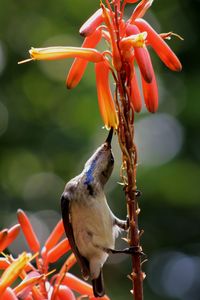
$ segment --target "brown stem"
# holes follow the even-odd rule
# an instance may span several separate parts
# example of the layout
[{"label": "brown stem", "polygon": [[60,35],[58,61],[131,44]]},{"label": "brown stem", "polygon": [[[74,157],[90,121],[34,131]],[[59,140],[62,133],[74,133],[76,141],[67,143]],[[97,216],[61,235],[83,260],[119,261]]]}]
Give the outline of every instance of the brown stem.
[{"label": "brown stem", "polygon": [[[143,300],[143,273],[141,267],[141,258],[140,233],[138,225],[138,216],[139,210],[136,190],[137,190],[136,182],[137,160],[137,150],[134,141],[134,113],[130,107],[129,94],[129,82],[126,82],[127,77],[126,70],[127,70],[125,61],[124,63],[121,56],[120,58],[122,65],[121,70],[117,72],[117,76],[114,76],[116,84],[115,100],[118,112],[119,121],[118,134],[118,138],[122,153],[122,159],[123,165],[122,178],[124,185],[124,189],[127,206],[127,209],[130,225],[128,236],[129,245],[139,250],[136,253],[132,254],[132,270],[131,275],[133,287],[133,300]],[[118,2],[114,2],[114,16],[113,20],[116,34],[116,43],[120,54],[119,40],[120,42],[120,25],[119,27],[120,18],[118,14],[118,8],[116,4]],[[126,174],[124,176],[124,169]]]},{"label": "brown stem", "polygon": [[[133,286],[133,294],[135,300],[143,300],[143,274],[141,268],[141,257],[140,252],[139,254],[141,248],[140,243],[140,234],[138,226],[138,216],[139,210],[136,189],[137,191],[136,180],[137,158],[137,152],[136,147],[134,143],[134,130],[133,121],[131,118],[131,109],[129,104],[127,91],[125,87],[125,83],[123,81],[123,70],[118,73],[118,82],[116,94],[117,99],[116,100],[117,104],[120,109],[118,109],[119,122],[118,137],[122,153],[123,165],[126,171],[126,178],[123,176],[125,196],[127,204],[128,215],[130,222],[130,226],[128,238],[130,246],[136,247],[139,251],[132,255],[132,271],[131,275]],[[117,96],[119,92],[119,100]]]}]

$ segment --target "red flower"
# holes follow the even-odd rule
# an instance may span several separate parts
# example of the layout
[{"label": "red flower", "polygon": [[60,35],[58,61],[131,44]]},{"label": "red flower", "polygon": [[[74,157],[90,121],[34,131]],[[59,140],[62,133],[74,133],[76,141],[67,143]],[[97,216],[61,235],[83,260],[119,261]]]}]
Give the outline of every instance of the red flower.
[{"label": "red flower", "polygon": [[[89,61],[97,63],[95,69],[96,69],[97,87],[98,100],[101,114],[104,123],[107,128],[112,127],[117,128],[118,124],[118,120],[116,116],[116,109],[111,94],[108,82],[109,73],[111,70],[117,85],[117,72],[125,72],[125,84],[129,91],[129,100],[133,111],[139,112],[141,109],[141,99],[134,69],[136,63],[140,71],[144,98],[147,109],[151,112],[155,112],[158,107],[158,95],[156,79],[147,46],[151,46],[167,67],[174,71],[181,71],[182,66],[177,57],[164,40],[166,36],[162,34],[158,34],[145,20],[141,19],[152,4],[154,0],[141,0],[135,8],[130,18],[126,22],[123,18],[124,7],[128,3],[135,3],[139,0],[126,0],[121,3],[120,0],[111,1],[111,3],[107,0],[107,7],[101,3],[101,7],[84,23],[80,29],[80,34],[85,37],[82,47],[78,48],[68,47],[58,47],[38,49],[33,48],[29,51],[31,56],[31,60],[50,59],[60,59],[70,57],[76,57],[69,72],[66,82],[68,88],[73,88],[78,84],[82,77]],[[94,49],[102,38],[110,45],[109,49],[101,53]],[[167,34],[168,39],[172,33]],[[100,75],[100,69],[102,69],[102,75]],[[101,84],[105,79],[105,85]],[[105,67],[107,69],[105,74]]]},{"label": "red flower", "polygon": [[[94,299],[92,286],[72,275],[68,272],[76,262],[76,259],[73,253],[69,255],[59,272],[56,273],[55,269],[49,272],[50,264],[56,262],[62,256],[70,251],[69,243],[67,238],[62,239],[64,232],[63,222],[60,220],[46,241],[43,247],[41,247],[36,234],[25,212],[20,209],[17,214],[19,223],[8,230],[6,228],[0,232],[0,249],[4,250],[18,235],[20,228],[24,234],[24,236],[30,249],[34,254],[24,252],[15,259],[13,259],[12,255],[4,255],[4,257],[0,257],[0,270],[4,270],[3,271],[0,277],[0,299],[5,300],[15,300],[19,299],[28,300],[42,300],[47,299],[56,300],[60,300],[65,298],[69,300],[76,300],[73,291],[77,292],[81,295],[88,296],[89,299]],[[101,300],[109,300],[108,296],[104,296]],[[53,277],[49,280],[49,274],[55,273]],[[36,267],[30,262],[35,259]]]}]

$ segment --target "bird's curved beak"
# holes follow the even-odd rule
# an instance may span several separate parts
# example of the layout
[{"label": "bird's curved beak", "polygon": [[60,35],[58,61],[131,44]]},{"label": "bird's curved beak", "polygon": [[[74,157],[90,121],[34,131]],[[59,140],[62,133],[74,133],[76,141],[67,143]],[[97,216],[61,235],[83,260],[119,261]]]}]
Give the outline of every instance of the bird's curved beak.
[{"label": "bird's curved beak", "polygon": [[113,127],[111,127],[111,128],[108,135],[106,140],[105,143],[109,144],[107,145],[111,147],[111,143],[113,135]]}]

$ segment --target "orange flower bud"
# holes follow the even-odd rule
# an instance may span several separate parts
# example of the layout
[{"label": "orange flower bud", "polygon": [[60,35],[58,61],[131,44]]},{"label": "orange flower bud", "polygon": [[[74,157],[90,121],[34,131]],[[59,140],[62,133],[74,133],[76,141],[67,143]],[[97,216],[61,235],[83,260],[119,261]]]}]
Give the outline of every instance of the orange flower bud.
[{"label": "orange flower bud", "polygon": [[63,240],[49,251],[47,255],[47,261],[50,263],[56,262],[58,259],[71,249],[69,242],[67,238],[66,238]]},{"label": "orange flower bud", "polygon": [[130,94],[130,103],[134,111],[139,113],[141,111],[142,105],[142,101],[140,92],[139,88],[136,74],[134,69],[133,73],[132,71],[132,76],[130,86],[131,89]]},{"label": "orange flower bud", "polygon": [[[152,81],[149,83],[144,80],[142,76],[141,75],[142,81],[142,85],[144,98],[146,106],[149,112],[154,113],[157,111],[158,107],[158,89],[155,74],[153,68],[152,63],[150,64],[150,68],[152,75]],[[150,57],[148,51],[146,52],[149,57],[149,61],[151,62]]]},{"label": "orange flower bud", "polygon": [[26,240],[30,248],[33,252],[38,252],[40,249],[40,244],[35,232],[34,231],[32,226],[27,216],[23,210],[19,209],[18,208],[17,214],[18,220],[20,224]]},{"label": "orange flower bud", "polygon": [[67,259],[68,260],[66,260],[64,265],[66,265],[68,271],[69,270],[72,268],[72,267],[77,261],[75,256],[73,252]]},{"label": "orange flower bud", "polygon": [[149,112],[154,113],[157,111],[158,107],[158,89],[156,80],[155,75],[154,76],[151,83],[148,83],[142,78],[143,93],[146,106]]},{"label": "orange flower bud", "polygon": [[0,234],[0,252],[2,252],[6,247],[5,248],[8,232],[8,231],[9,230],[5,229],[1,231]]},{"label": "orange flower bud", "polygon": [[[76,58],[73,63],[71,67],[66,80],[66,84],[68,89],[74,88],[80,81],[84,73],[88,63],[88,61],[84,59],[80,58]],[[81,47],[84,48],[92,48],[96,46],[99,42],[101,38],[101,32],[98,28],[93,34],[85,38],[85,39]]]},{"label": "orange flower bud", "polygon": [[102,12],[102,8],[100,8],[82,25],[79,31],[80,34],[85,37],[91,35],[96,29],[103,21]]},{"label": "orange flower bud", "polygon": [[57,224],[48,238],[45,243],[44,246],[45,247],[47,252],[53,247],[55,246],[60,239],[64,233],[65,232],[64,229],[62,218]]},{"label": "orange flower bud", "polygon": [[132,23],[131,24],[138,18],[139,18],[143,17],[146,12],[152,4],[153,2],[153,0],[142,0],[136,7],[133,12],[132,15],[128,21],[128,23]]},{"label": "orange flower bud", "polygon": [[117,130],[118,124],[118,117],[116,112],[115,107],[110,89],[109,82],[109,71],[110,73],[109,67],[106,62],[103,62],[95,64],[96,80],[98,99],[98,100],[100,112],[106,128],[108,129],[112,127]]},{"label": "orange flower bud", "polygon": [[166,66],[170,69],[174,71],[181,71],[182,67],[182,66],[178,58],[166,43],[146,21],[142,19],[139,19],[135,20],[135,23],[139,29],[139,30],[143,31],[147,31],[148,37],[148,41],[151,46]]},{"label": "orange flower bud", "polygon": [[68,287],[64,285],[60,285],[56,293],[56,295],[55,300],[61,300],[65,299],[72,300],[76,300],[76,299],[73,293]]},{"label": "orange flower bud", "polygon": [[[8,230],[6,238],[4,244],[4,249],[8,247],[18,235],[20,231],[20,226],[21,225],[17,224],[15,225]],[[1,251],[3,251],[2,249]]]},{"label": "orange flower bud", "polygon": [[[73,275],[69,273],[66,273],[65,277],[63,279],[62,283],[70,288],[75,291],[83,295],[88,295],[90,297],[94,297],[93,295],[93,291],[92,286],[80,279]],[[105,300],[109,300],[110,299],[106,296],[102,297],[97,299]]]}]

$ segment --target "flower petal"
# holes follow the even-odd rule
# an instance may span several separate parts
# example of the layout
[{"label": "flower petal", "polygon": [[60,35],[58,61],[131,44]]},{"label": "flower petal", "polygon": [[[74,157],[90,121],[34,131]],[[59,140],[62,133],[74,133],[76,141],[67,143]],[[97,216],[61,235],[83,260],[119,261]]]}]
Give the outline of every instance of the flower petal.
[{"label": "flower petal", "polygon": [[[151,64],[150,57],[147,52],[147,50],[143,42],[143,47],[134,47],[134,52],[136,60],[140,69],[140,71],[145,81],[146,81],[149,83],[150,83],[152,79]],[[138,36],[141,34],[137,26],[133,25],[128,25],[126,30],[126,34],[129,36],[130,35],[132,36],[133,34],[137,36]]]},{"label": "flower petal", "polygon": [[[81,280],[75,276],[67,272],[62,282],[64,284],[73,290],[83,295],[88,295],[89,297],[93,297],[93,291],[92,286],[82,280]],[[105,300],[109,300],[110,299],[106,296],[104,296],[100,298],[97,299]]]},{"label": "flower petal", "polygon": [[[80,81],[84,73],[88,63],[88,61],[84,59],[80,58],[76,58],[73,63],[68,74],[66,81],[67,88],[70,89],[74,88]],[[101,30],[99,29],[97,29],[93,34],[85,38],[85,39],[81,47],[84,48],[92,48],[96,46],[99,42],[101,38]]]},{"label": "flower petal", "polygon": [[0,234],[0,252],[1,252],[6,248],[5,244],[6,246],[6,242],[8,234],[8,230],[6,229],[5,229],[1,231]]},{"label": "flower petal", "polygon": [[143,17],[146,12],[152,4],[153,2],[153,0],[142,0],[136,7],[133,12],[129,20],[128,19],[128,23],[132,23],[138,18],[139,18]]},{"label": "flower petal", "polygon": [[64,228],[62,218],[57,224],[50,235],[46,241],[44,245],[46,249],[47,253],[52,247],[54,247],[60,239],[64,233]]},{"label": "flower petal", "polygon": [[138,84],[138,82],[135,70],[132,72],[132,76],[130,85],[131,89],[130,94],[130,103],[134,111],[138,112],[138,114],[141,110],[142,106],[142,100]]},{"label": "flower petal", "polygon": [[67,271],[71,269],[72,268],[75,263],[76,265],[77,260],[74,254],[75,253],[71,253],[71,255],[66,259],[68,260],[66,260],[64,265],[66,265]]},{"label": "flower petal", "polygon": [[76,299],[73,293],[68,287],[64,285],[60,285],[56,294],[55,300],[61,300],[65,299],[72,300],[76,300]]},{"label": "flower petal", "polygon": [[151,46],[160,58],[168,68],[174,71],[181,71],[182,67],[182,66],[178,58],[166,43],[160,36],[145,20],[141,19],[136,19],[135,22],[136,26],[142,31],[147,31],[148,35],[148,41]]},{"label": "flower petal", "polygon": [[71,249],[69,242],[67,238],[66,238],[63,240],[49,251],[47,255],[47,259],[48,263],[52,263],[55,262],[62,256]]},{"label": "flower petal", "polygon": [[13,226],[8,230],[6,239],[4,245],[4,249],[8,247],[18,235],[20,231],[20,226],[21,225],[17,224]]},{"label": "flower petal", "polygon": [[157,84],[155,76],[154,76],[151,83],[148,83],[142,78],[143,93],[146,106],[149,112],[154,113],[157,111],[158,107],[158,91]]},{"label": "flower petal", "polygon": [[102,54],[101,53],[94,49],[89,48],[73,47],[66,47],[62,46],[64,47],[57,47],[37,48],[31,48],[29,51],[31,58],[27,60],[19,62],[19,64],[32,60],[55,60],[60,59],[73,58],[77,57],[85,59],[88,61],[95,62],[99,62],[103,60],[104,59]]},{"label": "flower petal", "polygon": [[27,216],[23,210],[19,209],[18,209],[17,213],[18,221],[21,226],[23,232],[26,240],[28,244],[30,249],[34,252],[38,252],[40,249],[40,244],[35,232],[34,231],[32,226]]},{"label": "flower petal", "polygon": [[102,8],[100,8],[82,25],[79,31],[80,34],[85,37],[91,35],[96,29],[103,21],[102,10]]},{"label": "flower petal", "polygon": [[112,127],[117,130],[118,124],[118,117],[116,112],[115,107],[110,89],[109,82],[109,67],[106,62],[103,62],[95,64],[96,80],[98,99],[98,100],[100,112],[106,128],[108,129]]},{"label": "flower petal", "polygon": [[[146,106],[149,112],[153,113],[157,111],[158,107],[158,89],[155,74],[153,69],[152,62],[150,66],[152,74],[152,79],[151,83],[146,82],[143,78],[143,76],[141,76],[142,80],[142,85],[144,98]],[[150,55],[149,57],[149,61],[151,62],[150,57]],[[149,53],[148,54],[148,50],[145,51],[147,51],[147,55],[149,55]]]}]

